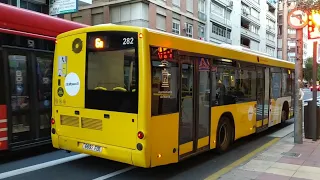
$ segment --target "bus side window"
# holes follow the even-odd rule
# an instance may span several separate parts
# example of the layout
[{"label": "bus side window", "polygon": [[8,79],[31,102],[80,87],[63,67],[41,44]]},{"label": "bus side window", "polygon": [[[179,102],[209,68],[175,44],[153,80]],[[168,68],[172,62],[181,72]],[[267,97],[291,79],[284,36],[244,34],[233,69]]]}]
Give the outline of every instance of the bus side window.
[{"label": "bus side window", "polygon": [[151,71],[152,75],[151,79],[152,83],[152,116],[154,116],[166,114],[175,113],[179,111],[178,101],[179,83],[179,66],[177,60],[171,59],[164,60],[160,60],[153,52],[157,52],[153,47],[151,53],[151,63],[152,69]]},{"label": "bus side window", "polygon": [[0,105],[3,104],[5,104],[5,96],[6,98],[5,93],[4,74],[4,70],[2,54],[2,50],[0,48]]}]

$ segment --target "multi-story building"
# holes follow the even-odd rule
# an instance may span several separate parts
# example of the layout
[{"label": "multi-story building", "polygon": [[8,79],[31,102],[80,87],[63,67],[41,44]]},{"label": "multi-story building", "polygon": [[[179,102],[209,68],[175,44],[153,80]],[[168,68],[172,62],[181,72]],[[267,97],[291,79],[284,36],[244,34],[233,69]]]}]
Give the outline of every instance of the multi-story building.
[{"label": "multi-story building", "polygon": [[3,3],[15,6],[26,9],[42,13],[47,14],[49,13],[49,6],[46,0],[0,0],[0,3]]},{"label": "multi-story building", "polygon": [[277,7],[275,2],[262,0],[242,0],[238,1],[232,0],[93,0],[92,5],[84,6],[79,7],[79,12],[65,15],[63,18],[91,25],[106,23],[132,25],[152,28],[171,33],[203,40],[219,44],[224,43],[247,47],[251,49],[267,53],[275,57],[277,44],[276,38],[277,30],[276,26],[277,18]]},{"label": "multi-story building", "polygon": [[[287,18],[283,18],[283,8],[284,8],[282,3],[278,3],[278,38],[277,57],[281,59],[285,59],[289,61],[294,62],[296,61],[296,53],[297,49],[296,40],[297,35],[296,34],[296,30],[291,28],[288,24]],[[308,44],[307,46],[308,37],[307,33],[308,33],[307,27],[306,26],[303,30],[303,57],[304,63],[307,58],[308,58],[307,51],[307,50]],[[295,2],[290,2],[287,7],[288,11],[290,11],[295,8]],[[288,30],[285,32],[283,32],[283,27]],[[287,47],[288,48],[283,49],[283,45]],[[285,37],[287,37],[287,40],[285,40]],[[285,55],[287,57],[282,57]]]}]

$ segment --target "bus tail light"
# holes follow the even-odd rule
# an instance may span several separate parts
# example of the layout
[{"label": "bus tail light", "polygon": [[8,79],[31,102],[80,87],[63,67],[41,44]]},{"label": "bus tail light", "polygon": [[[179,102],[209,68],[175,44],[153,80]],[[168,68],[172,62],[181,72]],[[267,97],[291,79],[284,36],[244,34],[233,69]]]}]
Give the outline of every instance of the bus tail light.
[{"label": "bus tail light", "polygon": [[137,135],[139,139],[143,139],[144,137],[144,136],[143,132],[139,131]]},{"label": "bus tail light", "polygon": [[139,35],[139,38],[143,38],[143,34],[141,32]]},{"label": "bus tail light", "polygon": [[55,121],[52,117],[51,122],[52,125],[55,124]]}]

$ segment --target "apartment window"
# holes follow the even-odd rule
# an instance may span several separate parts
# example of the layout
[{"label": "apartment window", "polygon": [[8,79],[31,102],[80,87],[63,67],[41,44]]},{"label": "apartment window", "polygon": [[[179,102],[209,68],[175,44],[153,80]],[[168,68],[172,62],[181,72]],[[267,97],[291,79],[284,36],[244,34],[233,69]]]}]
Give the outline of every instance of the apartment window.
[{"label": "apartment window", "polygon": [[259,42],[252,40],[250,40],[250,49],[254,50],[259,51]]},{"label": "apartment window", "polygon": [[157,13],[156,22],[156,28],[163,31],[166,31],[166,17],[162,15],[158,14]]},{"label": "apartment window", "polygon": [[292,40],[294,41],[291,40],[289,41],[288,42],[288,46],[292,47],[296,47],[296,41]]},{"label": "apartment window", "polygon": [[294,29],[288,29],[288,34],[296,34],[296,30]]},{"label": "apartment window", "polygon": [[226,27],[224,27],[212,22],[212,33],[213,33],[220,36],[225,37],[229,39],[230,39],[231,34],[231,30],[230,29],[226,29]]},{"label": "apartment window", "polygon": [[277,56],[279,59],[282,59],[282,51],[278,51]]},{"label": "apartment window", "polygon": [[249,27],[251,32],[256,33],[254,34],[259,34],[259,27],[255,26],[251,24],[250,23],[250,27]]},{"label": "apartment window", "polygon": [[180,21],[176,19],[173,19],[172,33],[175,34],[180,35]]},{"label": "apartment window", "polygon": [[193,12],[193,0],[186,0],[186,4],[187,2],[186,6],[186,10],[190,12]]},{"label": "apartment window", "polygon": [[200,38],[204,39],[205,37],[205,26],[200,24],[198,27],[198,34],[199,38]]},{"label": "apartment window", "polygon": [[275,49],[271,47],[267,46],[266,49],[267,54],[272,55],[270,56],[274,56]]},{"label": "apartment window", "polygon": [[260,4],[259,0],[252,0],[258,4]]},{"label": "apartment window", "polygon": [[231,15],[231,11],[227,10],[225,12],[225,19],[230,20]]},{"label": "apartment window", "polygon": [[282,39],[278,39],[277,45],[278,43],[278,48],[282,48]]},{"label": "apartment window", "polygon": [[269,19],[267,19],[267,27],[268,25],[271,29],[275,29],[275,22],[273,20]]},{"label": "apartment window", "polygon": [[187,37],[191,37],[192,39],[193,35],[193,25],[188,23],[187,22],[186,35]]},{"label": "apartment window", "polygon": [[278,31],[278,35],[282,35],[282,25],[279,25]]},{"label": "apartment window", "polygon": [[104,18],[103,13],[100,13],[96,14],[92,14],[91,19],[92,17],[92,25],[94,25],[103,24],[104,22]]},{"label": "apartment window", "polygon": [[211,3],[211,13],[216,14],[223,17],[224,15],[224,8],[215,3]]},{"label": "apartment window", "polygon": [[267,39],[271,41],[274,41],[275,37],[275,35],[268,33],[267,32],[266,37]]},{"label": "apartment window", "polygon": [[253,8],[251,8],[251,15],[257,19],[261,19],[259,17],[259,12]]},{"label": "apartment window", "polygon": [[304,43],[303,48],[307,49],[307,43]]},{"label": "apartment window", "polygon": [[250,7],[243,3],[241,3],[241,6],[242,14],[247,14],[245,15],[251,14],[250,11]]},{"label": "apartment window", "polygon": [[180,7],[180,0],[174,0],[172,1],[173,5]]},{"label": "apartment window", "polygon": [[198,7],[198,11],[204,13],[205,13],[205,0],[199,0]]}]

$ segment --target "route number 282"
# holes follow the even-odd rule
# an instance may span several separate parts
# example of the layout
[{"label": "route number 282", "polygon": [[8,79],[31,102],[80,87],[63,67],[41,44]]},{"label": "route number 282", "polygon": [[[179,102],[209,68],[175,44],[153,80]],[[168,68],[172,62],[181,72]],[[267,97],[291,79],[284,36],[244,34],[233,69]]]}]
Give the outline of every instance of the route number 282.
[{"label": "route number 282", "polygon": [[123,38],[123,45],[132,45],[134,41],[134,38],[132,37],[128,38]]}]

